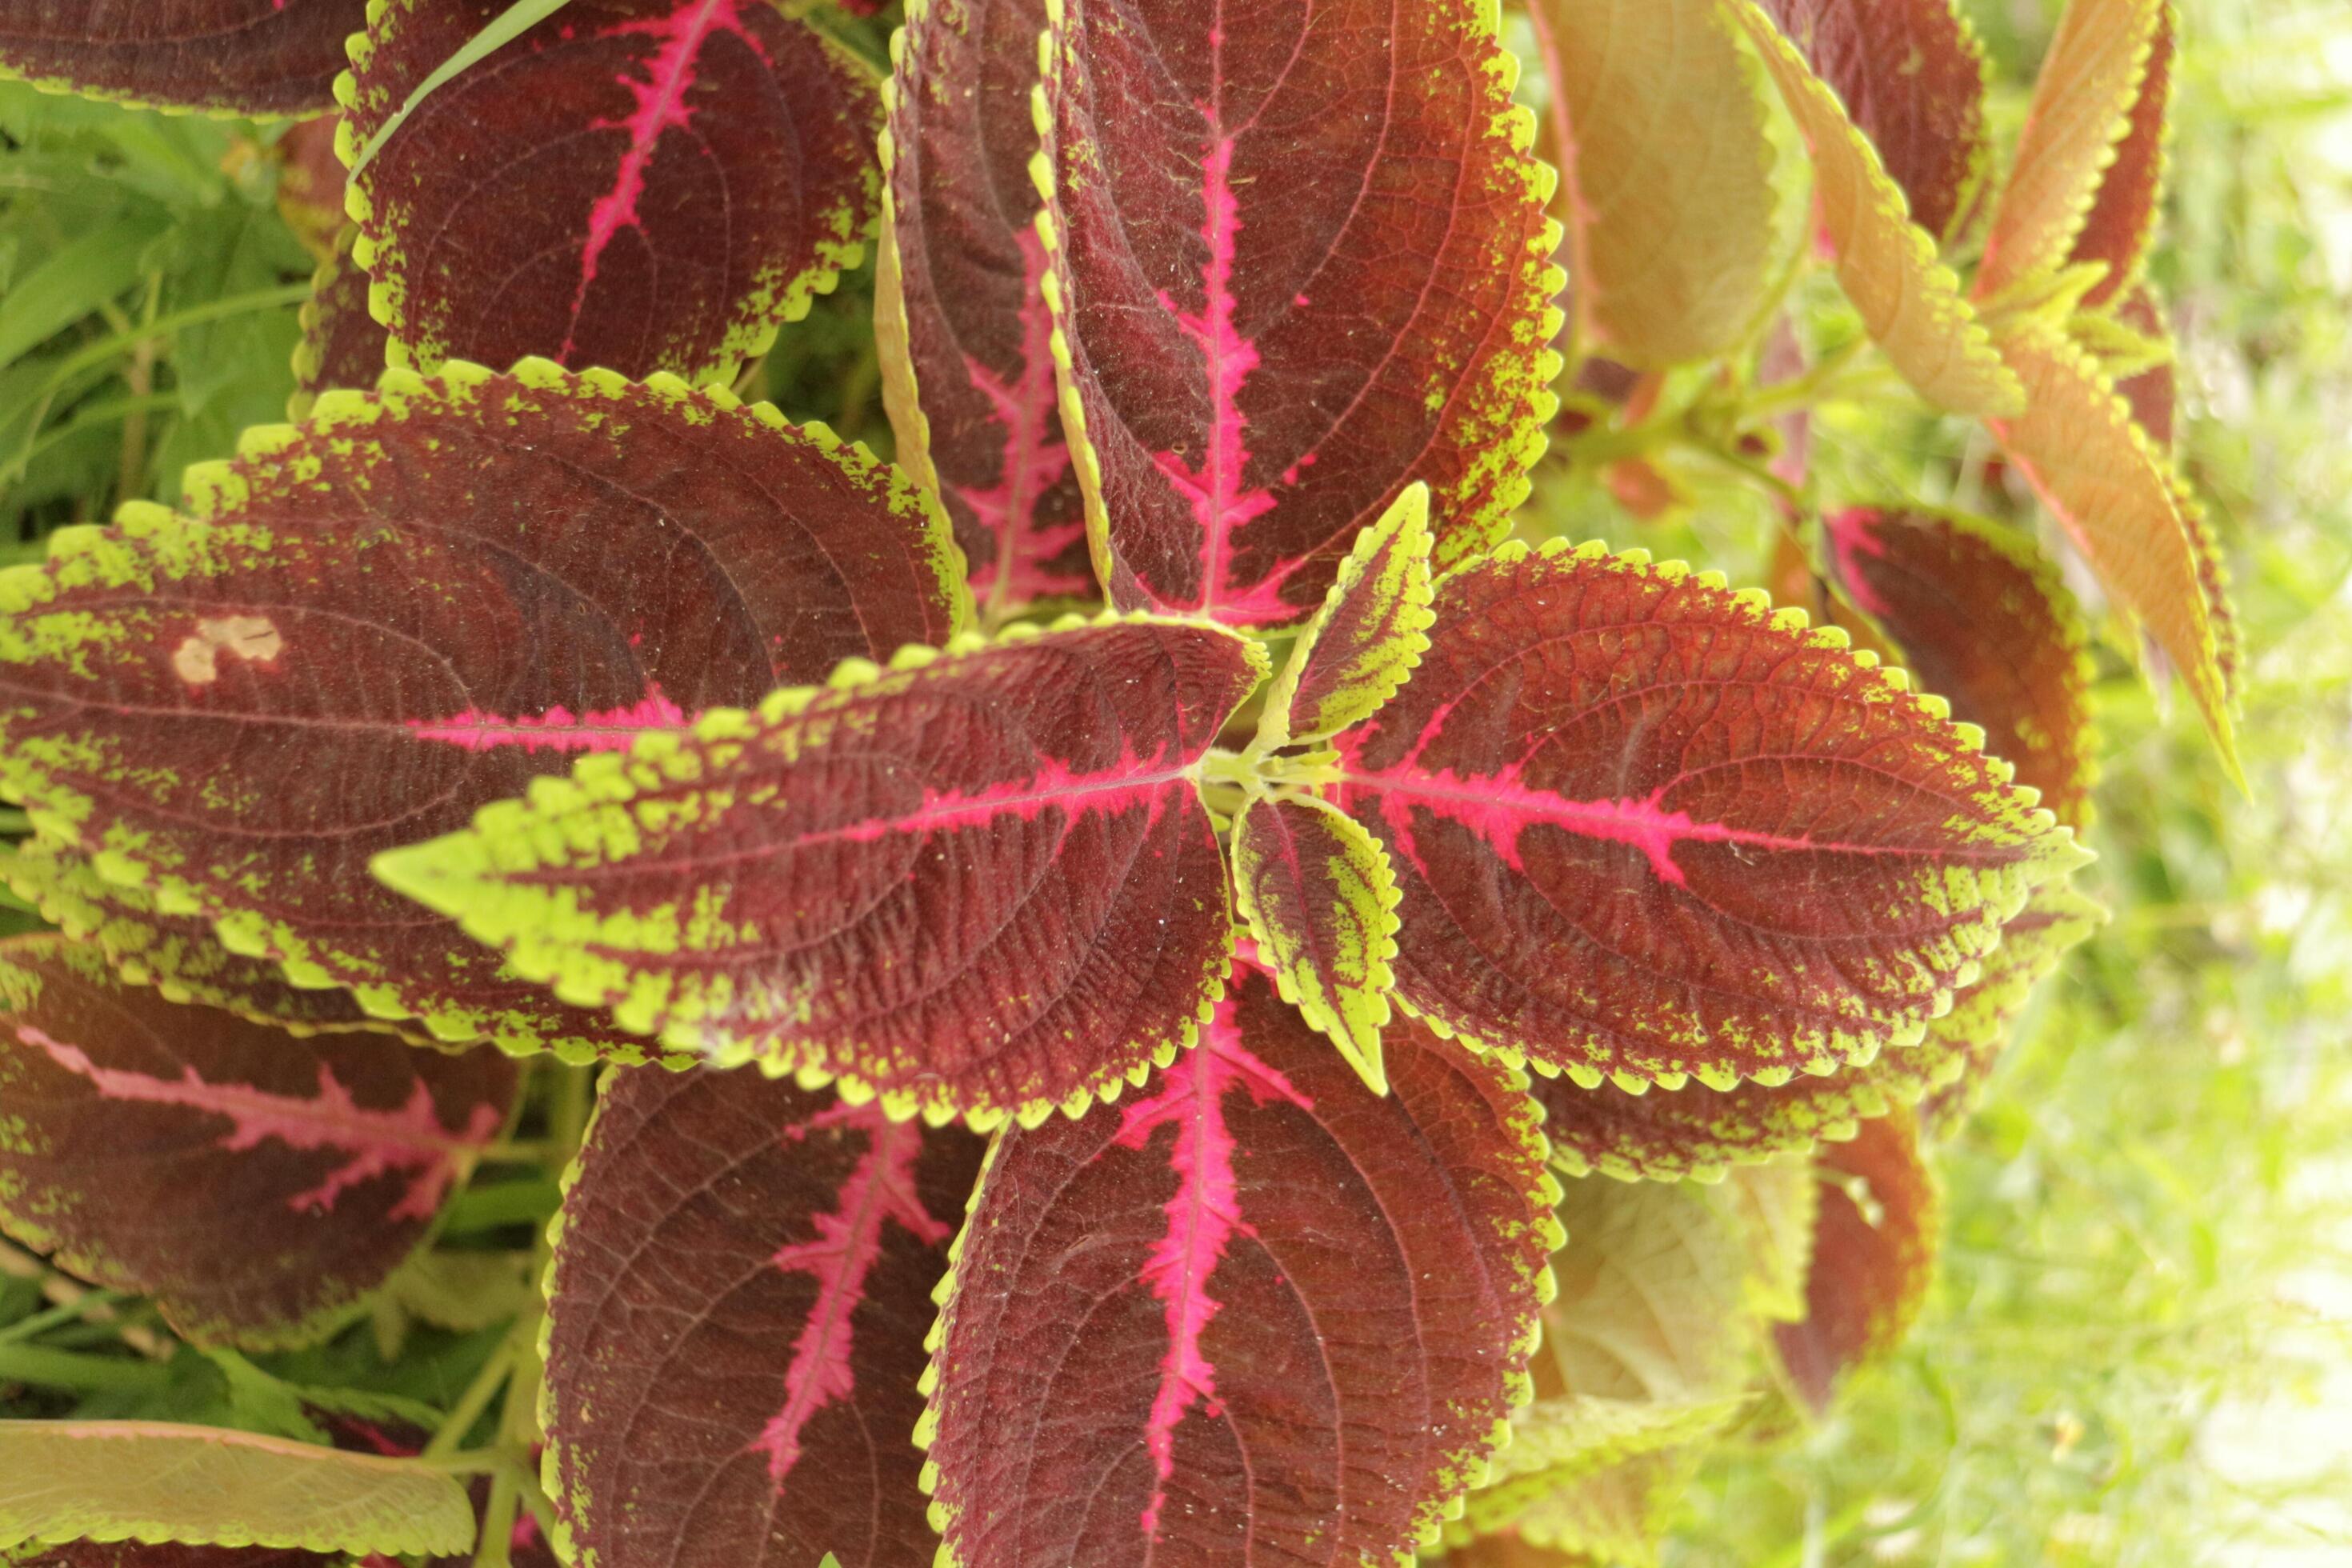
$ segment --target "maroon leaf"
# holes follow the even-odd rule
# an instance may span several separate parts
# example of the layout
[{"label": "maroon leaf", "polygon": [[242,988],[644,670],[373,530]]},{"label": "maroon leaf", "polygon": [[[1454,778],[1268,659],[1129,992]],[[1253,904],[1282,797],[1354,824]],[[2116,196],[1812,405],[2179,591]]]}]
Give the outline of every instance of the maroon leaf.
[{"label": "maroon leaf", "polygon": [[2095,196],[2074,237],[2070,262],[2105,262],[2108,272],[2084,296],[2083,306],[2095,310],[2137,284],[2157,225],[2165,174],[2165,152],[2177,26],[2169,0],[2161,0],[2147,58],[2121,140],[2115,146],[2114,160],[2099,176]]},{"label": "maroon leaf", "polygon": [[179,1005],[114,979],[95,950],[44,935],[0,945],[0,1098],[10,1112],[0,1140],[0,1226],[87,1279],[153,1296],[175,1328],[193,1338],[271,1346],[312,1338],[390,1275],[423,1237],[449,1187],[503,1124],[516,1088],[514,1065],[491,1052],[446,1057],[379,1036],[347,1035],[308,1041],[210,1009]]},{"label": "maroon leaf", "polygon": [[1920,1155],[1916,1121],[1907,1110],[1865,1123],[1853,1142],[1824,1145],[1818,1159],[1822,1179],[1803,1321],[1773,1325],[1774,1342],[1794,1390],[1816,1415],[1826,1409],[1839,1380],[1846,1372],[1882,1356],[1901,1342],[1919,1314],[1933,1281],[1941,1223],[1940,1187]]},{"label": "maroon leaf", "polygon": [[1982,117],[1986,87],[1983,49],[1953,0],[1761,0],[1761,4],[1805,57],[1815,74],[1836,91],[1852,121],[1866,136],[1907,202],[1913,221],[1939,239],[1949,237],[1973,204],[1990,152]]},{"label": "maroon leaf", "polygon": [[1445,1505],[1477,1479],[1509,1408],[1522,1401],[1555,1226],[1537,1119],[1517,1074],[1411,1027],[1391,1032],[1391,1096],[1380,1098],[1247,967],[1201,1044],[1128,1102],[1003,1137],[992,1156],[958,1252],[932,1368],[933,1401],[924,1426],[945,1550],[962,1564],[1391,1561],[1432,1538]]},{"label": "maroon leaf", "polygon": [[[877,213],[880,176],[871,150],[880,108],[868,69],[818,32],[760,0],[577,0],[429,95],[354,174],[351,208],[362,228],[356,257],[374,279],[373,310],[392,327],[395,353],[427,366],[453,355],[501,366],[530,354],[639,376],[662,369],[698,380],[725,380],[857,261]],[[342,151],[352,163],[431,72],[507,7],[508,0],[403,0],[375,6],[352,76],[337,87],[348,108]]]},{"label": "maroon leaf", "polygon": [[[2160,450],[2169,453],[2175,448],[2178,409],[2176,365],[2168,359],[2139,373],[2119,379],[2116,388],[2129,405],[2135,419]],[[2115,315],[2121,323],[2147,338],[2169,346],[2172,336],[2167,314],[2153,292],[2144,284],[2135,288],[2115,305]]]},{"label": "maroon leaf", "polygon": [[277,205],[279,214],[306,249],[323,261],[334,253],[339,237],[346,227],[345,202],[346,173],[334,148],[341,116],[327,113],[301,121],[288,128],[270,151],[277,173]]},{"label": "maroon leaf", "polygon": [[2013,764],[2018,783],[2032,787],[2061,822],[2080,830],[2088,825],[2096,766],[2088,694],[2092,672],[2087,632],[2071,591],[2028,537],[2002,525],[1956,513],[1850,508],[1823,520],[1830,563],[1842,592],[1895,644],[1922,687],[1948,700],[1956,718],[1983,729],[1988,750]]},{"label": "maroon leaf", "polygon": [[311,299],[300,309],[301,333],[292,363],[297,390],[289,402],[289,416],[299,419],[308,416],[320,393],[333,389],[373,389],[386,366],[389,334],[369,311],[369,277],[351,256],[359,230],[346,224],[336,241],[333,254],[322,261],[314,276]]},{"label": "maroon leaf", "polygon": [[1508,100],[1517,68],[1494,38],[1495,6],[1477,0],[1343,0],[1318,6],[1205,7],[1193,0],[1067,0],[1057,8],[1045,89],[1055,308],[1069,360],[1065,411],[1112,602],[1203,613],[1229,624],[1283,626],[1313,614],[1358,532],[1416,479],[1430,483],[1440,565],[1461,560],[1501,536],[1554,409],[1558,226],[1543,216],[1556,177],[1528,154],[1532,119]]},{"label": "maroon leaf", "polygon": [[254,115],[305,114],[333,107],[333,80],[345,65],[344,41],[365,24],[365,0],[0,0],[0,75],[21,77],[47,89],[71,90],[109,99]]},{"label": "maroon leaf", "polygon": [[146,1543],[133,1541],[105,1542],[85,1541],[40,1550],[32,1557],[14,1561],[16,1568],[338,1568],[349,1559],[291,1549],[250,1546],[230,1547]]},{"label": "maroon leaf", "polygon": [[912,1445],[933,1295],[981,1162],[981,1141],[955,1127],[928,1130],[751,1074],[623,1070],[609,1079],[558,1223],[547,1344],[549,1476],[563,1558],[620,1568],[709,1561],[749,1568],[804,1568],[830,1550],[845,1568],[890,1568],[928,1560],[933,1544]]},{"label": "maroon leaf", "polygon": [[1115,1094],[1192,1041],[1225,971],[1232,918],[1225,867],[1199,785],[1203,756],[1223,723],[1265,676],[1265,656],[1251,639],[1203,623],[1072,619],[1048,631],[1015,626],[996,646],[963,637],[941,659],[914,649],[887,671],[847,666],[828,689],[778,691],[756,713],[713,712],[689,739],[651,738],[628,757],[587,758],[572,777],[484,809],[472,830],[379,858],[378,876],[445,913],[568,998],[614,1007],[620,1024],[730,1064],[749,1057],[813,1084],[836,1075],[853,1102],[878,1093],[892,1115],[1034,1121]]},{"label": "maroon leaf", "polygon": [[669,381],[639,388],[532,362],[500,378],[468,366],[429,383],[398,372],[379,395],[331,394],[309,426],[249,432],[239,462],[190,469],[190,518],[135,506],[116,528],[58,534],[51,562],[0,577],[0,784],[111,879],[145,884],[162,912],[211,919],[232,952],[280,963],[299,985],[350,985],[378,1016],[421,1015],[443,1037],[634,1058],[638,1044],[595,1015],[569,1009],[553,1035],[547,995],[367,876],[372,855],[462,826],[479,805],[710,705],[752,701],[782,681],[814,679],[842,658],[945,639],[958,622],[960,583],[943,524],[898,474],[831,436]]},{"label": "maroon leaf", "polygon": [[917,0],[892,47],[897,69],[886,93],[890,116],[883,145],[887,184],[875,323],[885,352],[884,397],[898,437],[899,460],[941,495],[971,567],[973,591],[994,620],[1037,598],[1097,594],[1078,485],[1060,424],[1044,281],[1046,256],[1034,220],[1041,206],[1028,165],[1038,142],[1029,100],[1038,79],[1036,41],[1045,24],[1045,0],[976,0],[960,5]]},{"label": "maroon leaf", "polygon": [[2078,863],[2082,852],[1930,699],[1845,647],[1845,637],[1676,565],[1651,568],[1643,556],[1509,546],[1438,585],[1432,645],[1410,684],[1370,722],[1341,737],[1334,798],[1383,841],[1402,889],[1398,995],[1413,1011],[1479,1045],[1526,1056],[1585,1083],[1782,1082],[1797,1068],[1822,1071],[1919,1038],[2036,885]]}]

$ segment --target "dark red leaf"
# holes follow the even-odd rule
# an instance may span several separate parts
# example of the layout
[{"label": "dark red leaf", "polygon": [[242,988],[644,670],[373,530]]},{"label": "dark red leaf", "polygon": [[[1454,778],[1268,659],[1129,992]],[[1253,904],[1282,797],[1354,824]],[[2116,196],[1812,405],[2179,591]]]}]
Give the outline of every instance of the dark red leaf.
[{"label": "dark red leaf", "polygon": [[[2135,419],[2160,450],[2169,453],[2175,448],[2178,398],[2176,365],[2168,360],[2118,381],[2116,389],[2129,404]],[[2132,289],[2115,307],[2115,315],[2124,325],[2151,340],[2169,346],[2172,335],[2166,312],[2151,290],[2143,284]]]},{"label": "dark red leaf", "polygon": [[1334,798],[1383,841],[1402,889],[1398,995],[1409,1008],[1480,1045],[1528,1057],[1590,1083],[1783,1081],[1797,1068],[1822,1071],[1919,1038],[2036,885],[2079,864],[2082,852],[1930,699],[1795,613],[1644,556],[1510,545],[1438,585],[1432,645],[1412,679],[1373,721],[1342,737]]},{"label": "dark red leaf", "polygon": [[1392,1093],[1376,1098],[1254,969],[1243,969],[1203,1041],[1127,1102],[1003,1137],[990,1160],[958,1256],[939,1334],[925,1432],[946,1551],[966,1567],[1274,1561],[1337,1564],[1399,1559],[1433,1537],[1445,1505],[1478,1479],[1511,1407],[1524,1400],[1549,1249],[1558,1240],[1536,1115],[1517,1075],[1412,1027],[1391,1030],[1387,1054]]},{"label": "dark red leaf", "polygon": [[368,304],[369,277],[351,256],[358,233],[357,226],[346,225],[336,241],[333,254],[322,262],[313,277],[312,294],[300,311],[301,334],[292,364],[297,389],[289,405],[291,418],[307,417],[320,393],[333,389],[373,390],[386,366],[389,333],[371,314]]},{"label": "dark red leaf", "polygon": [[564,1559],[628,1568],[708,1562],[740,1568],[807,1568],[830,1550],[845,1568],[893,1568],[929,1561],[932,1546],[913,1441],[933,1298],[981,1163],[982,1141],[956,1127],[929,1130],[752,1074],[645,1068],[610,1078],[560,1216],[547,1339],[550,1477]]},{"label": "dark red leaf", "polygon": [[[363,229],[356,256],[374,279],[373,310],[392,327],[396,353],[426,366],[454,355],[501,367],[530,354],[641,376],[663,369],[697,380],[727,380],[859,258],[878,211],[879,173],[872,152],[880,107],[868,68],[814,29],[761,0],[577,0],[431,93],[353,176],[352,209]],[[353,162],[430,72],[506,8],[509,0],[407,0],[376,7],[347,81],[345,157]]]},{"label": "dark red leaf", "polygon": [[1232,916],[1225,865],[1199,785],[1203,756],[1225,721],[1265,676],[1265,656],[1250,638],[1202,623],[1072,619],[1048,631],[1018,626],[996,645],[962,637],[941,658],[916,649],[886,670],[846,666],[828,689],[775,692],[756,713],[710,713],[690,737],[650,737],[629,755],[587,758],[572,776],[484,809],[471,830],[379,858],[376,873],[510,954],[515,968],[680,1049],[796,1072],[810,1085],[835,1076],[855,1102],[878,1093],[892,1115],[1034,1121],[1115,1094],[1192,1041],[1226,970]]},{"label": "dark red leaf", "polygon": [[344,43],[364,25],[368,0],[0,0],[0,75],[20,77],[44,87],[117,100],[253,115],[307,113],[332,108],[334,78],[345,67]]},{"label": "dark red leaf", "polygon": [[1037,598],[1097,594],[1077,479],[1061,428],[1044,282],[1046,257],[1034,220],[1041,206],[1029,165],[1038,142],[1030,95],[1039,79],[1036,41],[1045,24],[1045,0],[916,1],[892,47],[897,68],[888,89],[887,220],[878,272],[876,324],[885,353],[884,395],[898,437],[899,460],[940,492],[971,566],[973,590],[994,619]]},{"label": "dark red leaf", "polygon": [[1509,101],[1517,68],[1496,42],[1492,0],[1345,0],[1316,6],[1205,7],[1195,0],[1062,0],[1049,55],[1046,140],[1057,315],[1070,359],[1069,426],[1113,603],[1202,613],[1232,625],[1285,626],[1313,614],[1358,532],[1416,479],[1429,482],[1440,565],[1463,559],[1502,535],[1554,408],[1558,226],[1543,216],[1555,176],[1528,154],[1532,119]]},{"label": "dark red leaf", "polygon": [[1853,1142],[1824,1145],[1819,1156],[1822,1187],[1803,1321],[1773,1325],[1774,1342],[1794,1390],[1817,1415],[1826,1409],[1839,1380],[1846,1372],[1885,1355],[1910,1331],[1932,1285],[1940,1237],[1941,1195],[1937,1180],[1921,1157],[1914,1117],[1904,1110],[1864,1124]]},{"label": "dark red leaf", "polygon": [[345,172],[335,148],[341,116],[329,114],[311,117],[289,127],[271,150],[278,177],[277,202],[278,212],[304,247],[323,262],[334,253],[339,235],[345,229]]},{"label": "dark red leaf", "polygon": [[2114,161],[2099,176],[2095,197],[2073,242],[2070,262],[2105,262],[2108,273],[2083,298],[2084,308],[2095,309],[2137,284],[2157,225],[2165,174],[2165,156],[2171,80],[2176,53],[2177,23],[2169,0],[2159,0],[2154,35],[2122,139],[2116,144]]},{"label": "dark red leaf", "polygon": [[9,1110],[0,1140],[0,1225],[77,1274],[110,1287],[152,1295],[177,1330],[192,1337],[267,1346],[312,1338],[390,1275],[424,1236],[448,1189],[502,1126],[515,1089],[516,1068],[494,1052],[446,1056],[381,1036],[343,1035],[308,1041],[207,1008],[183,1006],[115,979],[96,950],[45,935],[0,945],[0,1100]]},{"label": "dark red leaf", "polygon": [[1836,91],[1853,121],[1866,136],[1908,203],[1911,219],[1938,239],[1949,237],[1966,214],[1982,178],[1990,150],[1984,126],[1985,62],[1981,46],[1953,0],[1760,0],[1766,9],[1804,55],[1814,72]]},{"label": "dark red leaf", "polygon": [[831,436],[669,381],[636,387],[533,362],[501,378],[467,366],[430,383],[399,372],[379,395],[331,394],[309,426],[249,432],[239,462],[189,469],[189,518],[133,506],[116,528],[56,534],[51,562],[0,576],[0,784],[111,879],[147,885],[161,912],[209,918],[232,952],[281,963],[299,985],[350,985],[372,1014],[422,1016],[446,1038],[492,1035],[507,1047],[635,1056],[637,1045],[597,1015],[577,1011],[551,1037],[547,994],[367,876],[374,853],[463,826],[478,806],[709,706],[752,701],[781,682],[817,679],[842,658],[944,640],[959,622],[961,584],[943,522],[897,473]]}]

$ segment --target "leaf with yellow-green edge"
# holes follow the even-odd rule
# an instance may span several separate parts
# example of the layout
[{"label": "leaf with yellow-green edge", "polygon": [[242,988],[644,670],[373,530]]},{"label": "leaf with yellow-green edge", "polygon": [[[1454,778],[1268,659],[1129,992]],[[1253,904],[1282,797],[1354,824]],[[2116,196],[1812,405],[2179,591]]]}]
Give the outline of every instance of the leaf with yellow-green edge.
[{"label": "leaf with yellow-green edge", "polygon": [[[328,1555],[289,1549],[264,1547],[225,1547],[130,1542],[106,1542],[85,1541],[47,1548],[26,1548],[31,1554],[24,1557],[0,1549],[0,1563],[14,1568],[348,1568],[352,1560],[342,1554]],[[374,1568],[380,1558],[362,1568]]]},{"label": "leaf with yellow-green edge", "polygon": [[388,332],[371,314],[368,303],[369,278],[351,254],[359,230],[347,223],[337,237],[332,253],[320,263],[313,277],[311,296],[299,309],[300,335],[291,362],[296,387],[289,401],[289,417],[298,421],[309,416],[320,394],[335,388],[373,389],[386,367]]},{"label": "leaf with yellow-green edge", "polygon": [[1391,1012],[1398,890],[1384,850],[1360,825],[1327,803],[1311,798],[1275,796],[1251,800],[1234,826],[1233,871],[1236,906],[1255,939],[1259,958],[1272,971],[1283,997],[1336,1046],[1376,1094],[1387,1092],[1380,1041]]},{"label": "leaf with yellow-green edge", "polygon": [[1905,196],[1833,91],[1812,71],[1798,49],[1754,0],[1725,0],[1755,45],[1810,147],[1823,230],[1833,247],[1838,279],[1871,336],[1905,380],[1931,403],[1951,413],[1981,416],[2014,410],[2023,399],[2016,376],[2005,366],[1950,269],[1937,259],[1935,239],[1911,220]]},{"label": "leaf with yellow-green edge", "polygon": [[[2134,417],[2160,451],[2169,454],[2175,449],[2178,416],[2177,353],[2168,314],[2151,289],[2143,283],[2115,301],[2108,315],[2076,316],[2069,328],[2093,350],[2117,378],[2117,389],[2129,405]],[[2116,357],[2119,353],[2129,355],[2126,364],[2117,365]]]},{"label": "leaf with yellow-green edge", "polygon": [[1200,783],[1206,754],[1223,726],[1265,677],[1266,658],[1254,639],[1206,623],[1110,616],[956,639],[944,655],[910,648],[887,669],[852,660],[822,689],[784,689],[751,711],[716,710],[685,733],[646,735],[632,752],[584,758],[569,779],[540,780],[527,798],[486,805],[468,829],[377,858],[377,875],[509,955],[516,970],[677,1050],[798,1074],[806,1087],[836,1078],[853,1104],[877,1096],[892,1116],[1034,1122],[1117,1094],[1192,1044],[1223,984],[1233,931],[1227,872]]},{"label": "leaf with yellow-green edge", "polygon": [[1261,752],[1326,740],[1374,714],[1408,679],[1428,645],[1427,631],[1433,620],[1427,486],[1418,481],[1405,489],[1377,521],[1365,528],[1343,563],[1320,610],[1302,631],[1267,694],[1255,743]]},{"label": "leaf with yellow-green edge", "polygon": [[2002,353],[2029,391],[2023,414],[1990,422],[2011,459],[2083,554],[2118,609],[2146,630],[2183,681],[2233,777],[2239,771],[2231,712],[2235,637],[2218,552],[2205,520],[2110,379],[2084,349],[2054,327],[2030,323],[2002,339]]},{"label": "leaf with yellow-green edge", "polygon": [[[2070,0],[2041,68],[2010,175],[1998,202],[1974,285],[1975,297],[1988,301],[2054,273],[2068,262],[2133,122],[2133,112],[2163,26],[2166,0]],[[2114,262],[2118,256],[2100,255],[2093,258]]]},{"label": "leaf with yellow-green edge", "polygon": [[147,1422],[0,1422],[0,1548],[38,1542],[140,1541],[207,1545],[288,1547],[322,1552],[447,1555],[471,1550],[476,1535],[475,1513],[463,1488],[452,1477],[412,1462],[350,1453],[225,1429]]},{"label": "leaf with yellow-green edge", "polygon": [[1870,1062],[1824,1076],[1804,1075],[1777,1088],[1745,1082],[1721,1093],[1697,1085],[1631,1096],[1609,1083],[1585,1089],[1564,1079],[1537,1079],[1533,1091],[1546,1109],[1554,1166],[1572,1175],[1596,1171],[1624,1179],[1716,1179],[1731,1168],[1761,1164],[1822,1142],[1852,1139],[1864,1121],[1900,1107],[1981,1082],[2032,987],[2106,918],[2103,907],[2064,883],[2037,889],[2023,911],[2004,928],[2000,945],[1983,961],[1981,978],[1958,994],[1950,1012],[1932,1021],[1919,1045],[1884,1050]]},{"label": "leaf with yellow-green edge", "polygon": [[365,23],[364,0],[0,0],[0,77],[24,79],[43,91],[71,92],[110,100],[226,114],[265,116],[308,113],[333,107],[333,82],[344,65],[344,41]]},{"label": "leaf with yellow-green edge", "polygon": [[2095,195],[2070,247],[2070,264],[2095,261],[2105,263],[2107,274],[2084,295],[2084,306],[2095,310],[2145,286],[2143,271],[2158,225],[2167,169],[2168,114],[2178,49],[2178,24],[2169,0],[2157,0],[2158,21],[2124,132],[2116,145],[2114,161],[2102,172]]},{"label": "leaf with yellow-green edge", "polygon": [[1613,1568],[1654,1568],[1676,1506],[1696,1473],[1702,1455],[1698,1447],[1688,1445],[1656,1450],[1588,1468],[1570,1468],[1509,1481],[1491,1494],[1473,1494],[1462,1523],[1491,1514],[1505,1515],[1499,1534],[1477,1539],[1511,1541],[1522,1551],[1547,1552],[1578,1568],[1605,1563]]},{"label": "leaf with yellow-green edge", "polygon": [[0,782],[49,837],[74,845],[109,879],[147,886],[158,911],[208,919],[231,952],[279,963],[297,985],[351,987],[372,1015],[422,1017],[434,1035],[583,1056],[636,1057],[643,1046],[597,1013],[562,1009],[459,932],[372,882],[364,868],[374,852],[461,826],[477,808],[651,728],[680,730],[703,708],[753,701],[783,682],[818,679],[841,659],[946,639],[969,611],[944,519],[901,475],[827,432],[664,377],[641,384],[527,361],[508,376],[455,365],[432,381],[395,371],[374,394],[328,394],[307,426],[248,431],[238,461],[189,468],[186,516],[133,504],[115,526],[53,534],[49,562],[0,574]]},{"label": "leaf with yellow-green edge", "polygon": [[1757,321],[1774,264],[1778,228],[1761,83],[1716,0],[1530,0],[1527,12],[1549,87],[1550,146],[1562,174],[1552,209],[1565,229],[1578,346],[1641,370],[1716,357],[1742,342]]}]

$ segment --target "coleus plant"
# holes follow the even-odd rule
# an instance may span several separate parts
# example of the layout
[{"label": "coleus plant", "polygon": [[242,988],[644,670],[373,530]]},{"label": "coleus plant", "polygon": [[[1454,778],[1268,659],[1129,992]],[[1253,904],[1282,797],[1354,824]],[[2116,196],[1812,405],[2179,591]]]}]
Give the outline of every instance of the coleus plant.
[{"label": "coleus plant", "polygon": [[[724,0],[93,3],[0,0],[0,63],[48,87],[247,114],[339,109],[349,216],[305,310],[294,426],[249,431],[235,456],[0,576],[0,784],[32,826],[4,874],[59,930],[0,948],[0,1226],[68,1275],[152,1300],[173,1338],[278,1398],[278,1430],[95,1420],[0,1425],[0,1552],[44,1567],[416,1561],[1017,1565],[1643,1559],[1709,1442],[1788,1432],[1908,1328],[1933,1279],[1936,1140],[1968,1114],[2032,987],[2102,917],[2070,881],[2091,816],[2090,623],[2030,528],[1896,494],[1844,492],[1803,462],[1810,416],[1897,381],[1989,433],[2229,758],[2236,647],[2210,528],[2170,461],[2169,346],[2147,278],[2175,32],[2162,0],[2074,0],[2005,179],[1987,134],[1980,51],[1948,0],[1526,0],[1242,7],[1175,0],[907,0],[881,73],[872,10]],[[519,1116],[568,1170],[536,1298],[439,1306],[501,1346],[421,1445],[299,1442],[336,1401],[247,1360],[404,1316],[484,1259],[436,1243],[477,1165],[516,1156]],[[1559,535],[1535,488],[1600,466],[1670,498],[1677,462],[1728,470],[1769,500],[1775,591]],[[878,238],[872,331],[898,463],[729,389]],[[1845,300],[1814,355],[1790,288],[1818,260]],[[339,79],[313,45],[352,31]]]}]

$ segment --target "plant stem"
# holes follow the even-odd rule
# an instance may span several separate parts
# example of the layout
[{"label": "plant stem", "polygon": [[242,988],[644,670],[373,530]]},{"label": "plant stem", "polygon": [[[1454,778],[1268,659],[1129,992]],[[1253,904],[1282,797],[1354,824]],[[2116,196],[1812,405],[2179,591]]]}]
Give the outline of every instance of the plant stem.
[{"label": "plant stem", "polygon": [[77,1298],[67,1300],[0,1330],[0,1346],[36,1338],[51,1329],[104,1310],[122,1298],[119,1293],[107,1290],[93,1290]]},{"label": "plant stem", "polygon": [[510,1335],[490,1354],[419,1457],[432,1460],[458,1450],[458,1447],[505,1384],[514,1362],[515,1345]]},{"label": "plant stem", "polygon": [[0,1345],[0,1384],[16,1383],[79,1391],[152,1394],[168,1388],[173,1375],[168,1367],[158,1363],[118,1357],[91,1355],[28,1344]]}]

